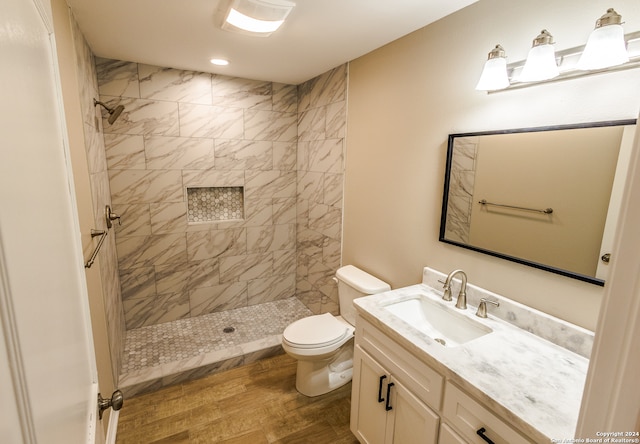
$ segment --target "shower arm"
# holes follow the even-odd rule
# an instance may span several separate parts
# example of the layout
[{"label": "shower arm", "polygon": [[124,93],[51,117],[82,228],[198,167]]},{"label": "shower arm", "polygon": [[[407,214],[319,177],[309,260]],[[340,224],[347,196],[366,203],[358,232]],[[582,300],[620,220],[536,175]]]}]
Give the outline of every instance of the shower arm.
[{"label": "shower arm", "polygon": [[94,98],[93,101],[94,106],[100,105],[101,106],[111,114],[114,110],[106,105],[106,104]]}]

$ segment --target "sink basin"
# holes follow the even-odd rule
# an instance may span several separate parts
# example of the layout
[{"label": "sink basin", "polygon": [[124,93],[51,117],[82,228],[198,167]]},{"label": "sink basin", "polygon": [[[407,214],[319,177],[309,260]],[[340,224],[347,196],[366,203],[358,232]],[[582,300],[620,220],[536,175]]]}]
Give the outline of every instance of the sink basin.
[{"label": "sink basin", "polygon": [[492,332],[492,329],[457,312],[454,306],[449,307],[421,295],[416,295],[416,297],[387,305],[383,308],[406,323],[427,335],[440,344],[447,347],[455,347]]}]

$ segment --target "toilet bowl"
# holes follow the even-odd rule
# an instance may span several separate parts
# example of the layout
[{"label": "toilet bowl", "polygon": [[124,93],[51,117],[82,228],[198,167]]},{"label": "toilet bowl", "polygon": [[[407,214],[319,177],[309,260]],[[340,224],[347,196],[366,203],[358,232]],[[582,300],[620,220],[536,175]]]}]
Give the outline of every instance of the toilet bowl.
[{"label": "toilet bowl", "polygon": [[329,313],[311,316],[295,321],[284,330],[282,338],[282,346],[285,352],[297,360],[296,389],[303,394],[310,397],[321,395],[336,389],[352,380],[353,364],[353,340],[355,329],[355,308],[352,303],[355,298],[391,290],[390,286],[377,278],[351,265],[347,265],[337,270],[336,275],[341,316],[335,316]]}]

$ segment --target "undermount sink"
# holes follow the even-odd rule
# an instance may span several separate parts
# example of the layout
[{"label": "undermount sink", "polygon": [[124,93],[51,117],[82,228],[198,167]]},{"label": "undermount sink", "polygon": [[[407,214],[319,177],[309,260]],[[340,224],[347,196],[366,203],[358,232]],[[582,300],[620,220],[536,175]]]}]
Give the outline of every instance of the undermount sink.
[{"label": "undermount sink", "polygon": [[454,306],[449,307],[418,294],[414,297],[384,306],[384,309],[411,326],[425,334],[442,345],[448,347],[454,347],[485,335],[494,331],[489,327],[484,325],[457,312]]}]

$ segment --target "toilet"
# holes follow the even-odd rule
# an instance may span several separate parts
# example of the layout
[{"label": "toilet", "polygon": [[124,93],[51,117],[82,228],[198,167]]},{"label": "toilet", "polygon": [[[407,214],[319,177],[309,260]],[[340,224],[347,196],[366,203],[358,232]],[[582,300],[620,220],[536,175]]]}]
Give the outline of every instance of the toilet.
[{"label": "toilet", "polygon": [[284,330],[282,338],[282,347],[287,354],[298,360],[296,378],[296,388],[301,394],[312,397],[327,393],[347,383],[352,379],[353,367],[353,342],[356,312],[352,301],[356,298],[391,290],[390,285],[350,264],[338,269],[336,273],[338,289],[340,316],[335,316],[329,313],[311,316],[295,321]]}]

